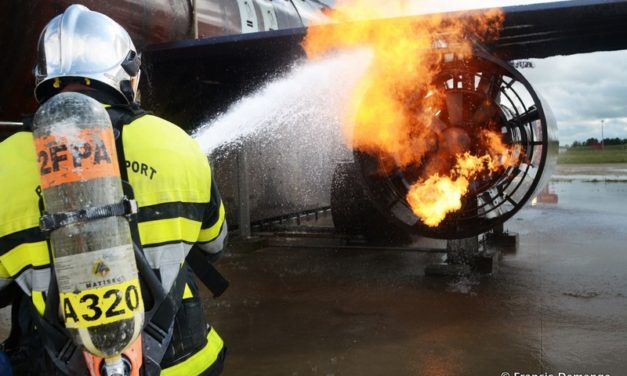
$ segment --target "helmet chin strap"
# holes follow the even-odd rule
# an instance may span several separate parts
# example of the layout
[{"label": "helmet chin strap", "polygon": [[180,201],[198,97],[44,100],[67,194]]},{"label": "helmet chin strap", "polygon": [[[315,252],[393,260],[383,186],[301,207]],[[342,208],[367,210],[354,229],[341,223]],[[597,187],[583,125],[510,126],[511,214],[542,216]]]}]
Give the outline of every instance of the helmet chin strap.
[{"label": "helmet chin strap", "polygon": [[124,80],[120,82],[120,89],[130,104],[134,101],[135,95],[135,91],[133,87],[134,87],[132,80]]},{"label": "helmet chin strap", "polygon": [[133,97],[130,101],[131,103],[137,99],[137,94],[139,89],[139,85],[141,73],[140,69],[135,76],[130,79],[132,80],[130,80],[133,93]]},{"label": "helmet chin strap", "polygon": [[137,53],[136,51],[130,50],[121,64],[122,67],[125,71],[131,78],[128,80],[124,80],[120,82],[120,90],[131,104],[135,99],[135,94],[137,93],[141,71],[140,69],[141,65],[141,54]]}]

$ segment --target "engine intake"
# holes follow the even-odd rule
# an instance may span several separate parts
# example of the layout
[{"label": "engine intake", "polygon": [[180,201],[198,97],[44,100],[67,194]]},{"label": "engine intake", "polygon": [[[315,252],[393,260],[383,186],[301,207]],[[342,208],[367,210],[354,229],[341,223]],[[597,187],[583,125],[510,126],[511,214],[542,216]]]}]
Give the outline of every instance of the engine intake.
[{"label": "engine intake", "polygon": [[[442,108],[435,112],[433,124],[440,128],[437,144],[416,164],[382,175],[379,158],[369,153],[354,151],[354,163],[338,165],[334,174],[331,196],[332,215],[337,229],[342,232],[361,233],[380,238],[404,238],[415,235],[446,239],[466,238],[486,232],[502,224],[516,213],[547,183],[556,162],[558,147],[556,123],[551,111],[520,72],[507,63],[483,52],[477,52],[472,58],[463,60],[452,58],[442,64],[441,73],[436,76],[434,84],[442,89],[444,97]],[[427,226],[412,210],[406,198],[410,186],[420,177],[450,166],[452,162],[444,161],[463,150],[456,150],[461,144],[466,151],[479,155],[484,152],[478,138],[485,129],[500,135],[503,144],[521,153],[516,163],[495,173],[485,173],[475,176],[462,200],[462,209],[451,213],[436,227]]]}]

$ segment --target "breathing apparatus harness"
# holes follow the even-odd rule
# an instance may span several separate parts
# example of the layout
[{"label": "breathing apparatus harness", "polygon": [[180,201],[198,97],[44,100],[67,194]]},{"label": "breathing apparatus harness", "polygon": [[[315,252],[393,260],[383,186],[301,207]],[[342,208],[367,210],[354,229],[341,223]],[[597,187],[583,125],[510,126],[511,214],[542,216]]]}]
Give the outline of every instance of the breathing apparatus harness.
[{"label": "breathing apparatus harness", "polygon": [[[106,107],[113,126],[120,172],[123,185],[124,199],[118,203],[71,212],[48,214],[45,209],[40,189],[38,189],[41,216],[40,228],[47,236],[52,231],[68,224],[113,216],[124,216],[129,220],[136,264],[144,297],[148,297],[147,302],[152,300],[151,309],[146,311],[144,325],[141,338],[143,350],[143,365],[141,369],[144,375],[160,374],[161,369],[160,364],[172,338],[175,317],[182,303],[182,297],[188,274],[185,264],[189,266],[205,286],[217,297],[225,291],[229,283],[213,266],[205,253],[196,246],[192,247],[183,266],[174,281],[170,291],[166,293],[157,275],[148,262],[141,247],[137,218],[137,205],[134,199],[134,193],[127,174],[122,137],[124,126],[148,113],[136,104],[128,105],[116,105]],[[74,343],[58,317],[59,301],[58,287],[54,275],[54,264],[50,263],[51,275],[43,318],[37,311],[34,305],[30,302],[31,313],[43,344],[55,367],[64,374],[76,374],[77,370],[87,369],[80,347]]]}]

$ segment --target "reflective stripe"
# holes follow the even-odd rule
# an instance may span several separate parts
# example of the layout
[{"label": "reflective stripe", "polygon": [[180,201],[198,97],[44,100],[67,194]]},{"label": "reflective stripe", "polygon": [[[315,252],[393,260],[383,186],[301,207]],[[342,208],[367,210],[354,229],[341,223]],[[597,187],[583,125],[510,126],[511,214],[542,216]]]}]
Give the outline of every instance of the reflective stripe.
[{"label": "reflective stripe", "polygon": [[0,290],[1,290],[7,286],[12,282],[12,279],[4,278],[0,278]]},{"label": "reflective stripe", "polygon": [[223,224],[225,220],[225,209],[222,203],[219,210],[219,217],[215,224],[207,229],[202,229],[199,236],[197,240],[200,242],[207,242],[211,241],[217,237],[220,233]]},{"label": "reflective stripe", "polygon": [[188,284],[186,283],[185,285],[183,294],[182,299],[188,299],[193,297],[192,291],[191,290]]},{"label": "reflective stripe", "polygon": [[45,301],[44,297],[43,292],[39,291],[33,291],[32,294],[32,301],[39,314],[42,316],[44,315],[45,307]]},{"label": "reflective stripe", "polygon": [[47,245],[45,241],[34,243],[25,243],[18,246],[0,257],[0,260],[10,276],[14,276],[23,271],[26,267],[31,265],[35,267],[48,265],[50,263]]},{"label": "reflective stripe", "polygon": [[204,213],[202,227],[200,228],[205,229],[211,227],[219,221],[220,210],[220,206],[223,206],[222,201],[220,193],[217,186],[213,180],[212,181],[210,200],[206,208],[206,212]]},{"label": "reflective stripe", "polygon": [[228,231],[226,219],[223,223],[220,233],[217,238],[213,240],[206,243],[198,243],[199,247],[206,252],[213,254],[219,253],[224,249],[224,244]]},{"label": "reflective stripe", "polygon": [[26,293],[30,295],[32,290],[41,291],[47,291],[49,285],[51,272],[49,267],[41,269],[33,269],[29,267],[23,271],[15,280],[18,284],[24,291]]},{"label": "reflective stripe", "polygon": [[149,247],[144,247],[144,252],[150,265],[153,269],[158,269],[164,265],[173,264],[179,265],[182,263],[189,252],[192,246],[185,243],[174,243],[165,245]]},{"label": "reflective stripe", "polygon": [[49,267],[41,269],[33,269],[30,274],[31,274],[31,289],[39,291],[47,291],[48,287],[49,287],[50,281],[51,272]]},{"label": "reflective stripe", "polygon": [[17,246],[23,243],[30,243],[42,241],[46,240],[45,236],[42,232],[39,227],[33,227],[26,229],[13,232],[4,236],[0,237],[0,256],[8,252]]},{"label": "reflective stripe", "polygon": [[32,293],[32,286],[31,282],[32,278],[32,268],[29,268],[25,270],[15,279],[16,282],[25,293],[30,296]]},{"label": "reflective stripe", "polygon": [[10,278],[11,276],[6,269],[2,263],[2,262],[0,257],[0,278]]},{"label": "reflective stripe", "polygon": [[201,223],[196,221],[191,220],[184,218],[174,218],[138,223],[141,241],[146,246],[176,242],[181,241],[192,244],[197,241]]},{"label": "reflective stripe", "polygon": [[204,212],[206,209],[208,203],[195,203],[173,202],[164,203],[155,205],[140,207],[138,214],[138,221],[141,222],[172,218],[183,217],[191,220],[202,221]]},{"label": "reflective stripe", "polygon": [[169,292],[181,268],[181,264],[166,264],[161,266],[159,270],[162,284],[166,292]]},{"label": "reflective stripe", "polygon": [[209,368],[217,359],[219,354],[223,347],[223,341],[214,329],[212,327],[207,337],[207,344],[199,351],[184,361],[171,367],[161,370],[161,376],[176,375],[198,375]]},{"label": "reflective stripe", "polygon": [[[15,280],[18,285],[27,295],[31,296],[34,306],[42,316],[45,308],[45,300],[43,295],[48,289],[50,280],[51,272],[49,267],[41,269],[33,269],[29,266],[27,269],[23,270]],[[0,279],[1,284],[2,279]]]},{"label": "reflective stripe", "polygon": [[166,291],[169,291],[180,270],[181,266],[192,246],[188,244],[180,242],[180,243],[169,244],[160,246],[144,248],[144,252],[149,263],[153,269],[159,269],[162,284]]}]

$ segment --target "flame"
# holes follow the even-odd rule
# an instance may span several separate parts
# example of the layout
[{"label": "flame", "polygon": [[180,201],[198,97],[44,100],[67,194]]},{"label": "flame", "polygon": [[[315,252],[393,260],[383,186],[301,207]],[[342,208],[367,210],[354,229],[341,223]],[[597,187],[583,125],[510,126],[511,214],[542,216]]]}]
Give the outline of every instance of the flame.
[{"label": "flame", "polygon": [[437,226],[449,213],[461,209],[463,197],[475,177],[513,165],[521,153],[511,150],[502,142],[500,134],[487,130],[481,132],[480,139],[484,155],[478,156],[470,153],[471,142],[467,132],[460,128],[442,126],[436,117],[446,100],[444,89],[435,79],[446,60],[451,58],[464,59],[472,54],[473,46],[469,37],[489,39],[497,35],[503,20],[502,12],[495,9],[481,12],[475,11],[467,13],[462,17],[446,17],[440,14],[390,18],[402,14],[421,12],[416,7],[421,2],[393,1],[359,0],[339,1],[329,15],[337,23],[310,28],[303,45],[310,59],[316,59],[332,51],[365,47],[373,50],[373,60],[367,73],[353,94],[351,106],[355,111],[345,122],[345,131],[354,149],[378,157],[380,174],[390,174],[395,171],[420,166],[422,172],[409,189],[407,200],[415,214],[428,226]]},{"label": "flame", "polygon": [[[411,187],[407,195],[407,200],[415,214],[428,226],[434,227],[440,224],[447,214],[461,209],[463,195],[467,192],[471,181],[481,173],[498,171],[502,168],[516,165],[517,157],[509,155],[511,151],[505,147],[496,133],[489,131],[485,131],[486,137],[495,145],[490,150],[496,157],[491,154],[486,154],[480,157],[473,155],[468,152],[456,156],[456,164],[447,176],[433,175],[423,181],[418,182]],[[509,154],[499,154],[499,149]]]},{"label": "flame", "polygon": [[436,173],[423,182],[412,186],[406,197],[416,215],[420,217],[425,224],[433,227],[438,225],[445,217],[447,213],[459,210],[462,205],[461,201],[464,193],[467,189],[469,183],[467,179],[463,176],[453,179],[447,176],[441,176]]},{"label": "flame", "polygon": [[506,146],[499,135],[494,132],[486,130],[483,130],[481,133],[484,143],[487,147],[493,160],[492,161],[491,171],[497,171],[500,167],[505,168],[518,165],[523,153],[523,151],[518,144],[515,148]]}]

